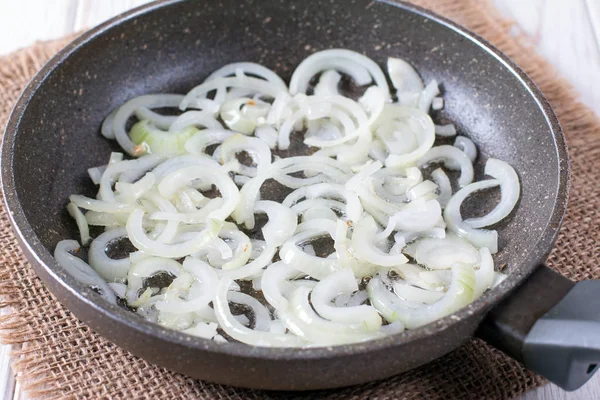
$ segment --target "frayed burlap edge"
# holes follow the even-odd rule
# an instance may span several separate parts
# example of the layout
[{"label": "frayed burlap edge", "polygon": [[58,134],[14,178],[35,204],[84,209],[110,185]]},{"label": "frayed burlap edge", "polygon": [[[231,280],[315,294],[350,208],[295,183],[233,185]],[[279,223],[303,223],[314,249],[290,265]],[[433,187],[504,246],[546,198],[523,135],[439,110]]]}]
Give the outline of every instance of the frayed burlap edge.
[{"label": "frayed burlap edge", "polygon": [[[298,397],[341,399],[382,398],[509,398],[543,383],[542,379],[528,372],[513,361],[478,341],[473,341],[455,352],[433,363],[397,377],[357,387],[302,395],[270,393],[238,389],[196,381],[151,365],[108,342],[92,332],[59,304],[43,286],[24,259],[8,223],[6,212],[3,206],[0,213],[0,295],[3,300],[0,306],[10,308],[11,314],[0,317],[0,341],[15,345],[12,355],[12,365],[24,390],[30,397],[49,398],[184,398],[228,399]],[[510,36],[511,23],[502,19],[488,2],[473,0],[413,0],[416,4],[429,8],[469,28],[496,45],[514,59],[536,82],[553,105],[567,135],[573,161],[573,186],[567,219],[549,261],[551,265],[574,280],[599,276],[594,255],[600,253],[599,215],[594,204],[590,207],[589,199],[599,198],[598,188],[586,184],[594,174],[592,160],[600,160],[600,140],[593,135],[600,132],[600,123],[591,111],[577,102],[577,96],[568,83],[559,77],[546,61],[534,52],[523,37]],[[48,58],[64,45],[66,41],[42,43],[0,59],[0,126],[4,126],[11,105],[26,83]]]}]

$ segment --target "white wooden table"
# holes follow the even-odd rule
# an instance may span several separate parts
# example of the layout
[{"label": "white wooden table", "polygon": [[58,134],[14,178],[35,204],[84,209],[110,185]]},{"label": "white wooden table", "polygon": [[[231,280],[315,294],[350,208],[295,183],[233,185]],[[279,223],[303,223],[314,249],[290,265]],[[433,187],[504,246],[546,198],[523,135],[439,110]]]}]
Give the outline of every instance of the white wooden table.
[{"label": "white wooden table", "polygon": [[[530,36],[537,48],[573,85],[578,90],[582,101],[600,115],[600,0],[494,0],[503,14],[517,22],[520,30]],[[29,45],[38,40],[54,39],[95,25],[121,12],[149,2],[148,0],[0,0],[0,55]],[[600,399],[600,373],[592,381],[576,392],[566,393],[551,384],[523,395],[522,400],[553,400],[557,399],[576,400]],[[9,347],[0,345],[0,399],[5,400],[23,398],[7,364]],[[26,14],[27,25],[22,24]]]}]

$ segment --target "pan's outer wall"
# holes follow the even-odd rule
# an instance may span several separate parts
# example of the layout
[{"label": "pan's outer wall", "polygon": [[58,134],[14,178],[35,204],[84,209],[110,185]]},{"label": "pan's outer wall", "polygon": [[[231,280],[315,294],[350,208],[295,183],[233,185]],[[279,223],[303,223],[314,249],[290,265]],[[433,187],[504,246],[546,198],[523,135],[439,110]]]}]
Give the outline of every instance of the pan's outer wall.
[{"label": "pan's outer wall", "polygon": [[[413,368],[451,351],[471,335],[487,309],[530,273],[550,250],[566,204],[568,165],[564,141],[556,120],[544,99],[527,78],[512,71],[509,62],[501,59],[455,29],[402,7],[367,1],[296,2],[222,1],[167,1],[127,15],[98,28],[76,41],[45,67],[26,90],[10,119],[3,146],[2,174],[5,197],[18,234],[37,273],[64,304],[91,327],[115,343],[152,362],[195,377],[240,386],[274,389],[311,389],[340,386],[381,378]],[[511,275],[501,286],[456,314],[422,328],[373,342],[332,348],[302,349],[260,349],[237,344],[222,346],[158,327],[102,302],[97,295],[70,279],[56,264],[50,254],[58,240],[77,237],[75,227],[64,210],[69,193],[94,194],[94,189],[86,180],[86,168],[105,164],[109,151],[117,148],[98,134],[100,123],[112,108],[137,95],[155,92],[185,92],[218,67],[234,61],[254,61],[267,65],[288,79],[295,64],[324,45],[362,51],[384,66],[387,56],[401,56],[413,64],[426,80],[438,79],[445,90],[446,108],[436,116],[438,121],[451,120],[480,146],[481,154],[476,169],[481,177],[483,161],[491,155],[509,162],[518,170],[524,188],[519,207],[512,219],[498,226],[503,249],[498,256],[499,262],[507,264]]]}]

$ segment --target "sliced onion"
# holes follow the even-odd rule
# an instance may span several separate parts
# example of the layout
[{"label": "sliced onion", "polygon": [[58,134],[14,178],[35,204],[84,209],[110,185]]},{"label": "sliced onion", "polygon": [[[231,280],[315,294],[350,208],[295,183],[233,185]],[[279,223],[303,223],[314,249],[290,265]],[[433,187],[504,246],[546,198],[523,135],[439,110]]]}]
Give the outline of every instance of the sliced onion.
[{"label": "sliced onion", "polygon": [[409,63],[402,59],[389,57],[387,61],[387,68],[390,79],[394,87],[399,92],[422,92],[425,86],[418,73]]},{"label": "sliced onion", "polygon": [[477,191],[494,187],[500,184],[499,180],[493,179],[472,183],[464,187],[452,196],[444,211],[444,219],[446,222],[449,230],[460,236],[465,238],[477,247],[487,247],[493,255],[498,251],[498,235],[496,231],[488,230],[474,229],[463,220],[461,215],[460,208],[462,203],[468,196]]},{"label": "sliced onion", "polygon": [[233,279],[243,279],[247,280],[256,274],[261,272],[272,260],[275,254],[276,248],[270,245],[266,245],[266,246],[262,251],[259,256],[254,259],[250,262],[244,265],[237,268],[228,269],[223,271],[223,275],[229,277]]},{"label": "sliced onion", "polygon": [[363,216],[359,222],[355,225],[352,237],[352,247],[358,256],[363,260],[376,265],[385,266],[392,266],[406,263],[408,260],[403,254],[388,254],[383,252],[375,246],[375,240],[377,232],[377,225],[372,216]]},{"label": "sliced onion", "polygon": [[[231,161],[236,160],[235,155],[240,152],[245,151],[252,159],[256,167],[247,167],[249,166],[239,164],[238,168],[240,174],[251,176],[256,176],[259,170],[266,168],[267,166],[271,164],[271,152],[267,144],[258,138],[248,137],[238,134],[236,134],[226,139],[220,147],[220,152],[219,154],[221,163],[224,164]],[[215,150],[215,157],[217,152]]]},{"label": "sliced onion", "polygon": [[267,214],[268,222],[262,229],[263,236],[268,245],[279,246],[294,234],[297,226],[297,216],[291,209],[279,203],[271,201],[260,201],[256,203],[255,210],[257,212],[262,212]]},{"label": "sliced onion", "polygon": [[347,293],[352,293],[358,291],[358,285],[351,269],[346,268],[333,273],[322,280],[314,287],[311,296],[311,303],[318,314],[322,317],[332,321],[347,324],[364,324],[367,330],[375,331],[381,327],[381,318],[378,313],[373,307],[365,305],[361,305],[350,307],[336,307],[331,305],[333,299],[342,294]]},{"label": "sliced onion", "polygon": [[439,300],[444,296],[443,292],[425,289],[410,285],[405,282],[400,280],[395,280],[393,284],[394,293],[399,297],[405,301],[419,303],[432,304]]},{"label": "sliced onion", "polygon": [[474,266],[479,264],[480,260],[479,253],[470,243],[463,239],[456,237],[447,237],[442,239],[432,238],[421,239],[417,243],[415,258],[418,263],[434,270],[443,269],[449,269],[456,265],[465,265]]},{"label": "sliced onion", "polygon": [[88,256],[90,266],[99,273],[102,277],[108,281],[117,282],[122,282],[127,278],[127,274],[131,266],[131,262],[129,257],[118,259],[111,258],[106,254],[107,248],[112,241],[128,236],[125,227],[119,227],[119,228],[108,230],[103,233],[93,240],[90,246]]},{"label": "sliced onion", "polygon": [[[154,108],[177,107],[185,96],[174,94],[156,94],[154,95],[146,95],[135,98],[127,102],[119,108],[114,117],[111,125],[112,129],[112,133],[122,149],[131,155],[135,156],[141,154],[135,149],[135,145],[128,136],[126,129],[126,123],[136,110],[141,107]],[[108,127],[105,131],[110,136]]]},{"label": "sliced onion", "polygon": [[138,120],[147,120],[151,122],[155,126],[160,129],[164,130],[168,130],[172,124],[177,118],[177,116],[166,115],[162,115],[153,111],[146,107],[140,107],[135,110],[135,114]]},{"label": "sliced onion", "polygon": [[195,297],[188,300],[183,300],[178,297],[173,298],[168,301],[160,301],[156,303],[156,308],[161,311],[179,314],[197,311],[208,306],[209,302],[213,301],[216,294],[216,289],[219,280],[216,271],[209,265],[199,260],[189,257],[184,260],[183,266],[183,270],[192,274],[197,281],[201,282],[201,286],[202,290],[201,295]]},{"label": "sliced onion", "polygon": [[385,76],[378,65],[373,61],[367,57],[356,52],[344,49],[330,49],[314,53],[302,61],[295,70],[291,78],[289,88],[291,94],[302,93],[306,93],[311,78],[318,73],[322,71],[331,69],[340,71],[352,77],[356,84],[360,86],[367,84],[374,80],[376,85],[388,92],[389,90]]},{"label": "sliced onion", "polygon": [[276,262],[267,267],[262,275],[261,284],[262,291],[265,298],[276,310],[285,310],[288,306],[289,303],[287,299],[295,287],[288,281],[294,278],[296,278],[302,274],[300,271],[282,262]]},{"label": "sliced onion", "polygon": [[438,201],[441,207],[445,208],[452,195],[452,189],[450,181],[446,173],[440,168],[438,168],[431,173],[431,177],[434,181],[438,187],[439,192]]},{"label": "sliced onion", "polygon": [[110,303],[116,304],[116,296],[110,287],[102,277],[87,264],[82,260],[70,253],[79,250],[80,246],[75,240],[62,240],[55,246],[54,256],[59,265],[70,275],[75,279],[84,285],[99,290],[99,294]]},{"label": "sliced onion", "polygon": [[132,265],[128,272],[127,280],[128,288],[128,292],[137,299],[137,293],[142,289],[145,279],[146,279],[161,272],[165,272],[176,277],[180,275],[182,271],[181,265],[176,261],[171,259],[159,257],[148,257]]},{"label": "sliced onion", "polygon": [[410,203],[391,217],[395,222],[395,226],[396,230],[416,231],[417,232],[426,231],[435,227],[438,222],[441,218],[441,208],[437,200],[417,200]]},{"label": "sliced onion", "polygon": [[267,144],[270,149],[273,149],[277,147],[278,133],[276,129],[269,125],[261,125],[256,128],[255,132],[255,136]]},{"label": "sliced onion", "polygon": [[169,132],[173,133],[181,131],[189,127],[202,127],[208,129],[222,129],[221,123],[211,114],[207,112],[203,111],[188,111],[183,113],[173,121],[169,128]]},{"label": "sliced onion", "polygon": [[314,89],[314,94],[319,96],[339,95],[338,87],[342,77],[337,71],[333,70],[328,70],[322,73],[317,84]]},{"label": "sliced onion", "polygon": [[480,261],[481,259],[479,268],[475,272],[476,280],[476,284],[474,290],[474,298],[478,298],[489,288],[493,287],[494,281],[494,264],[493,259],[489,250],[486,247],[479,249]]},{"label": "sliced onion", "polygon": [[323,258],[310,255],[304,252],[300,246],[301,244],[313,239],[318,238],[323,235],[323,230],[310,229],[299,233],[286,241],[281,247],[279,253],[280,258],[284,263],[288,264],[314,278],[318,279],[322,279],[338,269],[338,263],[336,259],[328,258]]},{"label": "sliced onion", "polygon": [[231,313],[228,302],[229,291],[232,281],[230,278],[224,277],[219,282],[217,289],[217,294],[214,303],[215,313],[222,329],[231,337],[242,342],[256,346],[263,347],[294,347],[303,346],[306,342],[296,336],[291,335],[257,331],[247,328],[237,321]]},{"label": "sliced onion", "polygon": [[67,206],[67,210],[72,218],[74,219],[77,225],[78,229],[80,233],[80,240],[83,245],[86,245],[90,239],[89,229],[88,222],[84,215],[74,202],[70,202]]},{"label": "sliced onion", "polygon": [[263,79],[273,84],[278,86],[283,90],[287,90],[287,86],[283,80],[273,71],[259,64],[251,62],[236,62],[224,66],[215,71],[208,76],[205,81],[209,81],[215,79],[237,74],[238,71],[245,75],[253,75]]},{"label": "sliced onion", "polygon": [[456,128],[453,124],[449,124],[445,125],[435,125],[435,131],[436,135],[444,137],[449,137],[456,136],[457,133]]},{"label": "sliced onion", "polygon": [[322,183],[314,185],[306,186],[298,189],[287,196],[282,203],[285,207],[293,207],[301,198],[312,199],[328,198],[341,199],[345,201],[345,205],[340,210],[347,216],[349,220],[356,221],[360,218],[362,212],[362,208],[360,200],[356,194],[348,190],[342,185],[338,185],[331,183]]},{"label": "sliced onion", "polygon": [[229,216],[234,211],[238,204],[240,196],[238,188],[228,175],[219,170],[196,166],[191,166],[180,169],[165,177],[158,185],[158,189],[161,194],[167,198],[172,198],[177,191],[194,180],[199,179],[206,183],[211,183],[215,185],[219,191],[223,199],[223,206],[210,214],[208,218],[223,220]]},{"label": "sliced onion", "polygon": [[[256,78],[245,76],[241,77],[225,77],[208,80],[192,89],[190,92],[188,92],[179,105],[180,110],[184,110],[190,106],[196,99],[205,97],[210,91],[231,87],[241,88],[250,90],[254,92],[259,93],[275,98],[279,92],[283,90],[279,85],[271,82]],[[218,102],[222,102],[223,99],[214,98]]]},{"label": "sliced onion", "polygon": [[150,239],[144,231],[142,224],[144,213],[143,209],[135,209],[130,215],[126,226],[128,235],[133,245],[140,250],[151,255],[178,258],[194,253],[198,251],[216,237],[222,225],[222,222],[212,219],[208,221],[205,229],[198,233],[194,238],[180,243],[168,244]]},{"label": "sliced onion", "polygon": [[439,300],[431,304],[416,308],[410,308],[403,304],[402,300],[388,291],[384,286],[379,279],[372,279],[367,286],[372,304],[379,310],[386,319],[390,322],[400,321],[409,329],[416,328],[434,321],[452,313],[469,304],[473,299],[475,283],[475,274],[473,269],[467,266],[457,265],[452,268],[452,281],[445,295]]},{"label": "sliced onion", "polygon": [[310,289],[302,286],[295,289],[291,295],[289,311],[283,311],[278,313],[288,329],[295,334],[315,344],[328,345],[345,343],[360,342],[377,338],[382,336],[382,333],[378,332],[367,331],[363,324],[344,324],[323,319],[316,314],[309,302]]},{"label": "sliced onion", "polygon": [[435,139],[435,130],[434,125],[429,115],[417,109],[394,105],[386,105],[381,118],[372,128],[377,129],[385,124],[390,124],[397,120],[401,121],[406,125],[405,129],[410,129],[418,140],[416,148],[408,153],[402,154],[390,154],[386,159],[385,163],[387,167],[404,167],[413,165],[430,150],[434,143]]},{"label": "sliced onion", "polygon": [[270,314],[266,307],[253,297],[245,293],[230,291],[228,294],[228,299],[235,303],[244,305],[250,308],[254,315],[254,331],[270,332],[271,322]]},{"label": "sliced onion", "polygon": [[431,106],[433,100],[436,96],[440,94],[439,86],[436,80],[431,80],[425,87],[420,96],[418,104],[419,108],[424,112],[428,112]]},{"label": "sliced onion", "polygon": [[462,150],[468,157],[472,163],[476,160],[477,156],[477,149],[475,145],[472,140],[466,137],[462,136],[457,136],[454,143],[454,146]]},{"label": "sliced onion", "polygon": [[101,178],[99,192],[99,199],[111,203],[116,203],[117,201],[112,188],[117,181],[130,183],[133,182],[160,163],[163,159],[161,157],[154,155],[146,155],[134,160],[128,160],[114,163],[110,163]]},{"label": "sliced onion", "polygon": [[[469,184],[473,181],[474,173],[473,166],[470,159],[466,156],[467,155],[458,148],[448,145],[440,145],[432,148],[417,161],[417,166],[421,167],[435,161],[443,161],[448,168],[453,169],[460,169],[461,173],[458,181],[460,186],[463,187]],[[447,164],[450,159],[451,165]]]},{"label": "sliced onion", "polygon": [[431,108],[434,110],[439,110],[443,109],[444,105],[444,101],[442,97],[435,97],[432,102]]},{"label": "sliced onion", "polygon": [[491,176],[499,181],[501,193],[501,200],[495,208],[483,217],[471,218],[464,221],[472,228],[479,228],[495,224],[507,217],[511,213],[518,201],[520,193],[520,186],[518,176],[513,168],[509,164],[497,159],[490,158],[486,163],[485,174]]}]

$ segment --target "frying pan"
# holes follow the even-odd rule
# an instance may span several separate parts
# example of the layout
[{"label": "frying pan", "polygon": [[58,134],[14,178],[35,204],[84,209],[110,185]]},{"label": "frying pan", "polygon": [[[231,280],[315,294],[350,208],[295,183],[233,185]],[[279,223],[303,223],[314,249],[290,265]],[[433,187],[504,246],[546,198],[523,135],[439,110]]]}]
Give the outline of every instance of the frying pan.
[{"label": "frying pan", "polygon": [[[404,3],[364,0],[298,1],[218,0],[194,1],[166,0],[125,13],[78,38],[43,67],[24,92],[12,114],[4,137],[1,162],[3,191],[15,231],[35,271],[59,300],[91,328],[116,344],[149,361],[190,376],[221,383],[262,389],[301,390],[337,387],[384,378],[422,365],[455,349],[476,334],[564,388],[576,389],[592,375],[600,358],[597,281],[575,284],[542,265],[551,249],[565,211],[568,189],[569,165],[564,137],[551,107],[528,77],[504,55],[480,38],[438,16]],[[185,335],[142,320],[124,309],[107,304],[96,293],[70,278],[50,256],[58,240],[76,237],[76,227],[64,210],[69,193],[94,195],[95,189],[86,177],[87,168],[103,164],[110,151],[118,148],[99,134],[100,123],[112,108],[137,95],[156,92],[186,92],[221,65],[236,61],[253,61],[265,64],[288,80],[295,65],[312,52],[329,47],[347,48],[362,52],[383,65],[388,56],[402,56],[418,69],[426,81],[434,78],[442,83],[446,107],[433,115],[436,122],[454,121],[460,133],[470,136],[480,148],[475,177],[481,179],[486,158],[495,157],[509,162],[519,174],[522,186],[520,202],[512,217],[494,227],[499,231],[501,251],[496,256],[496,266],[505,266],[508,279],[459,312],[422,327],[374,341],[334,347],[295,349],[254,348],[240,343],[219,344]],[[495,198],[473,201],[464,213],[487,211],[493,206]]]}]

